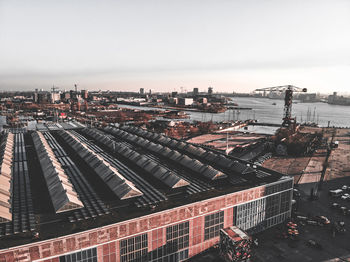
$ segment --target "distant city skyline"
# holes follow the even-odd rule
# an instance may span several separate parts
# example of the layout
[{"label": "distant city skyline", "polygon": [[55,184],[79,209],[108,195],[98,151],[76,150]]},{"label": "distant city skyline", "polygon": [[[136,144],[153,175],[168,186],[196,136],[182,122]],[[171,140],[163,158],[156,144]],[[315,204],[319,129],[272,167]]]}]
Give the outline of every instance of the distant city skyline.
[{"label": "distant city skyline", "polygon": [[48,91],[53,84],[63,89],[73,89],[76,82],[80,89],[122,91],[137,91],[141,88],[164,92],[179,91],[181,86],[190,91],[195,87],[204,92],[210,86],[214,86],[214,92],[249,92],[257,88],[289,84],[308,88],[309,92],[331,93],[335,91],[341,94],[349,92],[350,58],[350,1],[344,0],[332,1],[328,0],[292,1],[223,0],[213,1],[203,0],[179,1],[92,1],[54,1],[34,0],[29,2],[14,0],[10,1],[0,0],[0,91],[44,89]]}]

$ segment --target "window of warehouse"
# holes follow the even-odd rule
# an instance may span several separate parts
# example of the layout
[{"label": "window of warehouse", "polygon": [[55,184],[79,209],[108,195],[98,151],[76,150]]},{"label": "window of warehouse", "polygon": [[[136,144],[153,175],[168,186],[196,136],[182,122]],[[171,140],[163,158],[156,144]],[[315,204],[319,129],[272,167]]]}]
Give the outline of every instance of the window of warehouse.
[{"label": "window of warehouse", "polygon": [[144,235],[141,235],[124,240],[120,240],[120,260],[121,262],[125,262],[129,261],[138,262],[147,261],[148,249],[148,241],[147,234],[142,234]]},{"label": "window of warehouse", "polygon": [[219,212],[205,216],[205,233],[204,240],[206,240],[219,236],[220,229],[222,229],[224,225],[224,211],[219,211]]},{"label": "window of warehouse", "polygon": [[167,243],[173,243],[177,245],[177,250],[179,250],[185,248],[189,246],[189,222],[185,222],[180,224],[168,227],[167,227],[166,231],[166,235]]},{"label": "window of warehouse", "polygon": [[66,255],[60,256],[59,259],[60,262],[97,262],[97,252],[96,248],[92,248],[90,249],[89,249]]},{"label": "window of warehouse", "polygon": [[166,230],[166,245],[162,246],[157,249],[150,252],[149,257],[149,261],[153,262],[164,261],[181,261],[188,258],[188,249],[182,250],[189,247],[189,222],[183,222],[183,223],[167,227]]},{"label": "window of warehouse", "polygon": [[293,187],[293,180],[287,180],[289,181],[281,182],[280,182],[276,184],[266,186],[265,193],[266,196],[269,195],[286,190],[294,188]]},{"label": "window of warehouse", "polygon": [[244,230],[246,230],[260,225],[265,219],[265,214],[266,198],[262,198],[264,199],[259,199],[248,203],[237,206],[234,207],[234,217],[233,224]]},{"label": "window of warehouse", "polygon": [[234,207],[233,213],[234,215],[233,224],[244,230],[249,230],[249,233],[256,233],[261,231],[265,228],[270,227],[277,224],[282,222],[290,215],[291,201],[292,192],[291,189],[286,191],[278,193],[273,194],[266,197],[243,204]]}]

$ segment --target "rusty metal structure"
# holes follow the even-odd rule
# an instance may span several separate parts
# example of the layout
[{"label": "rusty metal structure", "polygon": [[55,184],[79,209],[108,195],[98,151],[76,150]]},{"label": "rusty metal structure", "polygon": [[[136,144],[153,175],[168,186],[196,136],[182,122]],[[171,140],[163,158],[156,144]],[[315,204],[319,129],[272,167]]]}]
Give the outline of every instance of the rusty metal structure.
[{"label": "rusty metal structure", "polygon": [[226,262],[250,261],[251,255],[252,238],[245,232],[236,226],[232,226],[224,229],[221,229],[220,234],[220,238],[219,251],[221,256],[224,260]]},{"label": "rusty metal structure", "polygon": [[291,127],[295,122],[295,118],[292,117],[292,107],[293,93],[296,92],[307,92],[307,88],[301,88],[291,85],[282,85],[284,86],[279,86],[263,88],[254,90],[254,91],[259,92],[273,92],[280,93],[285,92],[285,96],[284,101],[285,101],[284,106],[284,112],[282,126],[285,127]]}]

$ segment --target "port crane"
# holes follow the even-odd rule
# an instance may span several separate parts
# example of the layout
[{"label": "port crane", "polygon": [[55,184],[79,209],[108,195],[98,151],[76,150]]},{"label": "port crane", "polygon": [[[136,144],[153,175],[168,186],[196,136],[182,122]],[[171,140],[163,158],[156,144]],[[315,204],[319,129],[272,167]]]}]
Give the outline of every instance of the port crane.
[{"label": "port crane", "polygon": [[257,89],[253,91],[257,92],[261,92],[280,93],[285,92],[285,97],[284,102],[285,100],[284,106],[284,110],[282,126],[285,127],[291,127],[295,122],[295,118],[292,118],[291,114],[292,112],[292,105],[293,93],[296,92],[307,92],[307,88],[301,88],[291,85],[284,85],[282,86],[278,86],[263,88]]}]

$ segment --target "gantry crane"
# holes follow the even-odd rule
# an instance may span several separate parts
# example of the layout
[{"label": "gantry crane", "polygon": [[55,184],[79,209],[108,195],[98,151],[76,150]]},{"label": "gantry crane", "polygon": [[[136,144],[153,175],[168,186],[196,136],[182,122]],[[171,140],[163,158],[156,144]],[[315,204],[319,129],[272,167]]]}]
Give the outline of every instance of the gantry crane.
[{"label": "gantry crane", "polygon": [[295,124],[295,118],[292,118],[291,114],[292,112],[292,106],[293,92],[307,92],[307,88],[301,88],[291,85],[285,85],[283,86],[279,86],[263,88],[254,90],[254,91],[259,92],[267,92],[265,91],[281,93],[285,91],[285,97],[284,112],[282,126],[285,127],[290,127],[294,122]]}]

